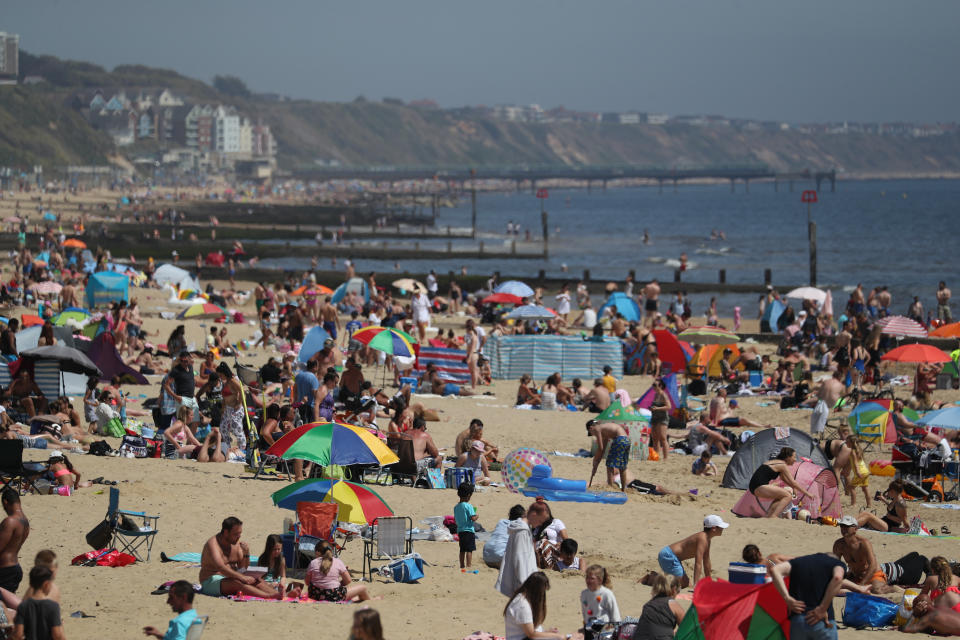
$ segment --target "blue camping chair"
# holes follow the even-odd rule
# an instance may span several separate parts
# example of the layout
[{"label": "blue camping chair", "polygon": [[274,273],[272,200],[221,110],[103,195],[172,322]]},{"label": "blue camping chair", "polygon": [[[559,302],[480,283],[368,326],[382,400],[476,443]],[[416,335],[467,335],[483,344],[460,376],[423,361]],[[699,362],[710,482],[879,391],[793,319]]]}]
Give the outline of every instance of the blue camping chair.
[{"label": "blue camping chair", "polygon": [[[110,491],[108,511],[106,519],[110,524],[113,531],[113,539],[111,546],[122,552],[131,554],[140,561],[144,561],[139,552],[142,547],[146,547],[146,558],[148,562],[157,530],[157,521],[160,516],[152,516],[140,511],[119,510],[119,490],[111,486]],[[142,524],[137,523],[136,519],[141,520]]]}]

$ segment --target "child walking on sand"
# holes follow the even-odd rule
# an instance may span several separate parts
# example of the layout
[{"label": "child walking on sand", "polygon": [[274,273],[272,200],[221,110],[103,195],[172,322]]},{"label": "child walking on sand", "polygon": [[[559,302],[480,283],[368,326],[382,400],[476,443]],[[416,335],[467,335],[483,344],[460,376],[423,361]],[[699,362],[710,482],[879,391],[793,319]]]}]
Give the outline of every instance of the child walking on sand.
[{"label": "child walking on sand", "polygon": [[851,449],[850,456],[848,462],[851,472],[851,480],[847,487],[847,491],[851,500],[851,505],[856,505],[856,488],[861,488],[863,492],[867,509],[871,509],[871,497],[869,493],[869,485],[870,471],[868,466],[863,458],[863,454],[857,439],[853,438],[849,438],[847,442]]},{"label": "child walking on sand", "polygon": [[460,501],[454,508],[454,514],[459,540],[459,560],[461,569],[470,568],[472,564],[472,553],[476,548],[474,523],[477,519],[477,511],[469,501],[474,492],[474,486],[468,482],[462,482],[458,488],[458,494]]},{"label": "child walking on sand", "polygon": [[584,623],[584,634],[585,640],[591,640],[598,631],[605,625],[612,622],[619,622],[621,618],[616,599],[611,589],[611,581],[605,568],[600,565],[595,564],[589,566],[585,572],[586,589],[581,592],[580,597],[582,616]]}]

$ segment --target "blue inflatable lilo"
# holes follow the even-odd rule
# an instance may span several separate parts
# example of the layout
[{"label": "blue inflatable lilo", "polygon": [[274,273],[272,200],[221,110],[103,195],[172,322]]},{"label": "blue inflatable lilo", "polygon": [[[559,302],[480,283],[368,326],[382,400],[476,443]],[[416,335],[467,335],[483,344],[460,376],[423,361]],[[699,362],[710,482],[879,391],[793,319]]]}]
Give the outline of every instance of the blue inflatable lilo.
[{"label": "blue inflatable lilo", "polygon": [[612,504],[624,504],[627,500],[626,494],[621,492],[588,492],[586,481],[552,477],[552,468],[547,465],[534,465],[531,471],[531,475],[521,493],[526,496],[533,497],[541,496],[549,501],[594,502]]}]

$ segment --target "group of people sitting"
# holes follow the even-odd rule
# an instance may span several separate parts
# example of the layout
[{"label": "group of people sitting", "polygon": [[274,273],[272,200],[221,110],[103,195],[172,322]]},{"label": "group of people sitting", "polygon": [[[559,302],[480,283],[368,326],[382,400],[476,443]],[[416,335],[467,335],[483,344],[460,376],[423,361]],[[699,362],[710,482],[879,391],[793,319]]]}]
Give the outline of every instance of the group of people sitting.
[{"label": "group of people sitting", "polygon": [[546,410],[553,410],[567,408],[571,410],[588,411],[592,413],[600,413],[611,405],[611,395],[617,391],[617,381],[612,372],[612,367],[607,365],[603,367],[604,376],[593,379],[593,388],[587,391],[579,378],[573,379],[569,387],[565,385],[559,372],[550,375],[538,389],[534,384],[531,374],[523,374],[520,378],[515,405]]}]

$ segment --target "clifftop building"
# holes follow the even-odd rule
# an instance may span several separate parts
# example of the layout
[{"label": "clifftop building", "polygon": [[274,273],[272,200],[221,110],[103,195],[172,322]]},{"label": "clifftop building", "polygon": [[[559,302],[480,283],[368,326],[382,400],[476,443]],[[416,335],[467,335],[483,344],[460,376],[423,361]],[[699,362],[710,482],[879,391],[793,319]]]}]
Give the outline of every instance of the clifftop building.
[{"label": "clifftop building", "polygon": [[0,32],[0,84],[16,84],[18,79],[19,69],[19,35],[4,32]]}]

